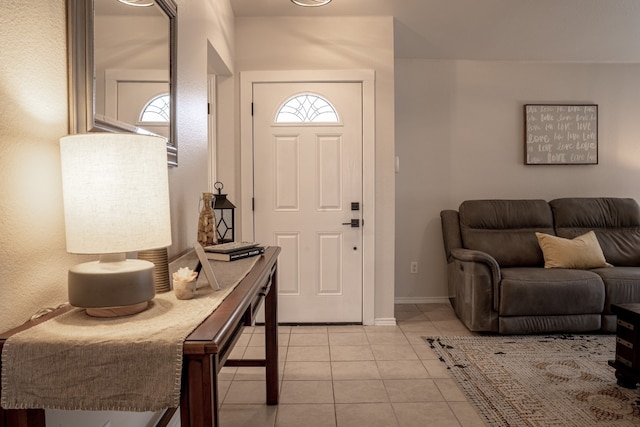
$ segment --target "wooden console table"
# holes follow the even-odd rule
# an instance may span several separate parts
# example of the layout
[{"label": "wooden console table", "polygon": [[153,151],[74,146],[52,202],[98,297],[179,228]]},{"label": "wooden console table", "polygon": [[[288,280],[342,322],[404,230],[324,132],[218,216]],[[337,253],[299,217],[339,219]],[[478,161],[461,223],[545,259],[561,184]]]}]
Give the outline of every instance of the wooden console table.
[{"label": "wooden console table", "polygon": [[[266,404],[275,406],[279,401],[277,294],[277,258],[281,249],[277,247],[268,247],[252,269],[211,315],[206,318],[186,339],[183,346],[183,367],[180,408],[181,427],[199,427],[218,426],[219,397],[217,375],[223,366],[258,366],[265,367],[266,377]],[[265,359],[241,360],[232,360],[228,357],[245,327],[253,324],[255,314],[264,298],[265,304]],[[0,427],[45,427],[44,409],[10,410],[0,409]],[[0,351],[5,341],[12,335],[72,309],[67,306],[0,335]],[[169,408],[158,422],[159,427],[168,425],[177,408]]]}]

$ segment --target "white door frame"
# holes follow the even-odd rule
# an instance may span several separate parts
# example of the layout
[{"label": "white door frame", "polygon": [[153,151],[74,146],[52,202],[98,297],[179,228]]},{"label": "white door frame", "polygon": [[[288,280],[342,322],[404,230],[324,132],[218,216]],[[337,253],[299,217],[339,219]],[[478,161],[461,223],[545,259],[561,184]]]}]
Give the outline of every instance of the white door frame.
[{"label": "white door frame", "polygon": [[217,164],[218,160],[217,149],[217,136],[218,132],[217,125],[217,76],[214,74],[209,74],[207,83],[208,105],[208,155],[209,159],[208,166],[208,192],[214,192],[213,184],[217,181]]},{"label": "white door frame", "polygon": [[364,222],[362,230],[363,246],[363,305],[362,309],[364,325],[374,325],[375,291],[375,74],[373,70],[286,70],[282,71],[249,71],[240,73],[240,132],[241,154],[241,208],[242,240],[254,240],[254,221],[252,208],[252,200],[254,192],[253,160],[253,124],[251,110],[253,83],[300,82],[358,82],[362,84],[363,96],[363,166],[362,174],[363,184],[362,217]]}]

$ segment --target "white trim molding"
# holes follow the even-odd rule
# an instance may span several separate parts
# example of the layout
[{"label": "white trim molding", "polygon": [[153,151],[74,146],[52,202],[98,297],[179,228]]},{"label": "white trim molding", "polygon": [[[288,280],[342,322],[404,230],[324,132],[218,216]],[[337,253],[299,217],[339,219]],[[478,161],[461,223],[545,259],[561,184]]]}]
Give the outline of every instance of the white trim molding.
[{"label": "white trim molding", "polygon": [[449,297],[395,297],[395,304],[450,304]]},{"label": "white trim molding", "polygon": [[374,326],[395,326],[397,325],[396,320],[395,318],[376,318],[374,322]]}]

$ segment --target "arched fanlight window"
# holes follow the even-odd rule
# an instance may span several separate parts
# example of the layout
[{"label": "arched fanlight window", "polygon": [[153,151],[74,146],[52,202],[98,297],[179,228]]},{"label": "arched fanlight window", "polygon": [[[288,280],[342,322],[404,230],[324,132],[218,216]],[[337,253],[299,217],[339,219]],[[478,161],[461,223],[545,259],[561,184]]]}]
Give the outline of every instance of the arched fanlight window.
[{"label": "arched fanlight window", "polygon": [[144,107],[140,115],[140,122],[169,122],[170,116],[170,97],[168,93],[162,94],[153,97]]},{"label": "arched fanlight window", "polygon": [[329,101],[318,95],[310,93],[305,93],[291,97],[281,106],[276,115],[275,123],[338,123],[339,119],[336,111]]}]

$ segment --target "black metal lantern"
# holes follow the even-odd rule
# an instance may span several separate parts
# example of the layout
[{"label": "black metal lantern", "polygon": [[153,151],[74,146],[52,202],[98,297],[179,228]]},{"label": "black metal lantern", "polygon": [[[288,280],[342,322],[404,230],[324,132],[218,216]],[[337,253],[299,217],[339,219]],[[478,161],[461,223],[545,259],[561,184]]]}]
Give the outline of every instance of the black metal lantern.
[{"label": "black metal lantern", "polygon": [[218,192],[215,196],[214,206],[213,207],[217,222],[217,230],[219,238],[219,243],[235,242],[235,206],[227,199],[227,195],[221,193],[224,186],[221,182],[215,182],[214,187]]}]

